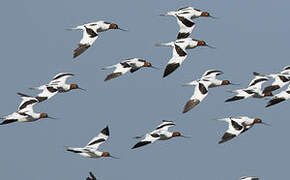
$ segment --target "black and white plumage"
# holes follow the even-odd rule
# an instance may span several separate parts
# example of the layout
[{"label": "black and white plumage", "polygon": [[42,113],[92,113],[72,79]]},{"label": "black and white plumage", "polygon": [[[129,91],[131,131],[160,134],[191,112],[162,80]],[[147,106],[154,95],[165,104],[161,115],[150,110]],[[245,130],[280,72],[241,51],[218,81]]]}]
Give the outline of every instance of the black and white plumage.
[{"label": "black and white plumage", "polygon": [[257,98],[263,98],[268,96],[272,96],[272,93],[270,92],[262,92],[262,87],[263,83],[267,82],[269,78],[256,72],[253,73],[254,76],[256,76],[252,79],[247,88],[244,89],[232,90],[228,92],[238,93],[236,95],[231,98],[228,99],[224,102],[230,102],[239,100],[246,99],[250,97]]},{"label": "black and white plumage", "polygon": [[33,106],[39,102],[37,99],[37,98],[32,97],[22,93],[17,93],[22,99],[22,101],[19,106],[17,112],[15,112],[3,118],[2,117],[3,121],[0,124],[1,125],[7,124],[15,122],[32,122],[38,120],[42,118],[52,118],[45,113],[38,113],[34,112],[33,107]]},{"label": "black and white plumage", "polygon": [[286,66],[282,69],[281,74],[286,75],[287,75],[289,79],[290,71],[290,66]]},{"label": "black and white plumage", "polygon": [[155,45],[160,46],[170,46],[173,48],[172,53],[172,57],[169,61],[165,69],[163,76],[164,77],[168,76],[170,74],[176,70],[183,62],[186,59],[187,55],[186,49],[191,49],[195,48],[199,46],[203,46],[212,47],[208,45],[203,41],[198,40],[190,38],[186,38],[184,39],[180,39],[172,42],[166,43],[159,43]]},{"label": "black and white plumage", "polygon": [[194,94],[191,96],[190,100],[188,100],[183,109],[183,113],[185,113],[187,112],[199,104],[208,94],[208,89],[212,82],[208,80],[204,79],[202,80],[200,80],[194,81],[187,85],[195,86],[194,90]]},{"label": "black and white plumage", "polygon": [[272,106],[279,103],[284,101],[290,99],[290,84],[287,89],[284,91],[282,91],[274,96],[267,104],[266,107]]},{"label": "black and white plumage", "polygon": [[74,51],[73,56],[73,58],[75,58],[84,52],[90,47],[91,47],[94,42],[95,42],[99,35],[98,33],[106,31],[110,29],[117,29],[124,30],[120,28],[119,28],[117,24],[110,23],[105,21],[96,21],[98,22],[93,22],[85,24],[72,28],[68,28],[68,30],[82,30],[83,32],[83,36],[77,47]]},{"label": "black and white plumage", "polygon": [[89,172],[89,177],[86,178],[86,180],[96,180],[96,178],[92,172]]},{"label": "black and white plumage", "polygon": [[39,94],[38,94],[36,98],[41,102],[45,100],[49,99],[58,93],[62,93],[67,92],[74,89],[86,90],[82,88],[81,88],[76,84],[67,84],[66,82],[68,78],[74,76],[74,74],[70,73],[58,73],[58,74],[54,76],[52,80],[47,84],[37,87],[30,88],[30,89],[35,90],[41,90],[43,91]]},{"label": "black and white plumage", "polygon": [[240,180],[259,180],[259,178],[258,177],[254,177],[244,176],[245,177],[241,177]]},{"label": "black and white plumage", "polygon": [[66,148],[67,151],[73,152],[78,154],[84,157],[91,158],[109,157],[111,157],[116,158],[112,156],[107,152],[102,152],[98,150],[100,145],[104,143],[109,137],[109,129],[107,125],[96,137],[95,137],[84,147],[79,148],[67,147]]},{"label": "black and white plumage", "polygon": [[195,23],[191,20],[200,17],[213,17],[207,12],[202,12],[201,10],[191,7],[183,7],[185,8],[181,8],[176,11],[171,11],[165,14],[161,14],[161,16],[174,16],[177,20],[177,22],[180,28],[177,38],[178,39],[187,38],[192,32],[195,27]]},{"label": "black and white plumage", "polygon": [[149,144],[153,143],[158,140],[167,140],[172,138],[173,137],[186,137],[177,132],[170,132],[167,130],[171,127],[175,126],[174,122],[172,121],[163,120],[161,124],[153,131],[145,135],[140,137],[136,137],[137,139],[142,138],[144,138],[143,139],[133,146],[132,149],[138,148],[146,145]]},{"label": "black and white plumage", "polygon": [[278,73],[280,74],[271,74],[266,76],[274,79],[274,81],[271,86],[268,86],[264,88],[263,93],[270,92],[274,91],[283,87],[288,84],[289,84],[290,80],[287,75],[282,74]]},{"label": "black and white plumage", "polygon": [[241,116],[239,117],[233,117],[218,119],[218,120],[227,122],[228,124],[228,128],[226,132],[224,134],[219,142],[219,144],[226,142],[232,139],[237,136],[253,127],[254,124],[258,124],[260,123],[265,124],[267,123],[263,123],[261,119],[257,118],[250,118],[245,116]]},{"label": "black and white plumage", "polygon": [[[209,88],[220,87],[218,86],[229,85],[237,85],[232,83],[228,80],[220,80],[215,77],[223,74],[223,72],[222,71],[214,69],[209,69],[211,70],[208,70],[204,73],[200,79],[201,80],[207,80],[211,82],[211,85],[210,83]],[[182,83],[183,86],[190,86],[196,84],[198,80],[193,80],[195,81],[192,81],[188,83]]]},{"label": "black and white plumage", "polygon": [[106,77],[104,81],[107,81],[113,79],[122,75],[130,71],[132,74],[143,67],[149,67],[157,69],[156,67],[152,66],[152,64],[142,59],[138,58],[129,58],[131,59],[126,59],[123,61],[115,65],[104,67],[103,66],[102,70],[112,69],[110,68],[115,68],[115,70],[110,74]]}]

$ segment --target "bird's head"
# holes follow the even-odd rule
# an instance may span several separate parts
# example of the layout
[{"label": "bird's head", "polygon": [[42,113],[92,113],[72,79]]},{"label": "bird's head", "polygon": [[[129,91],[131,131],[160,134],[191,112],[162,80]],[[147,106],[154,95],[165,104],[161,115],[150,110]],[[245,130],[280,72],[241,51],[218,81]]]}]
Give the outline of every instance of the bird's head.
[{"label": "bird's head", "polygon": [[40,120],[42,118],[48,118],[48,114],[46,113],[41,113],[39,116]]},{"label": "bird's head", "polygon": [[181,136],[181,133],[179,132],[173,132],[172,137],[177,137]]},{"label": "bird's head", "polygon": [[118,25],[116,24],[110,24],[109,27],[109,29],[119,29]]},{"label": "bird's head", "polygon": [[197,44],[197,46],[206,46],[207,45],[205,41],[198,41]]},{"label": "bird's head", "polygon": [[152,64],[148,62],[144,62],[144,65],[142,66],[147,67],[151,67],[152,65]]},{"label": "bird's head", "polygon": [[210,13],[208,12],[202,12],[201,15],[201,17],[210,17]]},{"label": "bird's head", "polygon": [[221,84],[222,85],[230,85],[232,83],[228,80],[223,80]]},{"label": "bird's head", "polygon": [[111,156],[109,152],[103,152],[101,156],[104,157],[110,157]]},{"label": "bird's head", "polygon": [[263,123],[262,122],[262,120],[258,118],[255,118],[253,122],[255,124]]}]

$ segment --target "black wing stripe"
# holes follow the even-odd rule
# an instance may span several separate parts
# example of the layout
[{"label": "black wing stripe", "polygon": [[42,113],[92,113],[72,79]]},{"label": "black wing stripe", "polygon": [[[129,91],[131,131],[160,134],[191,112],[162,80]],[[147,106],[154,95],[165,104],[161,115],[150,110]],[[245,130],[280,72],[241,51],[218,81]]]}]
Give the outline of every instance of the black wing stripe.
[{"label": "black wing stripe", "polygon": [[55,77],[53,80],[56,80],[65,76],[74,76],[74,74],[68,73],[64,73],[66,74],[61,74]]},{"label": "black wing stripe", "polygon": [[131,149],[134,149],[139,147],[144,146],[151,143],[151,141],[142,141],[140,142],[139,142],[132,147]]},{"label": "black wing stripe", "polygon": [[260,82],[267,81],[269,80],[265,78],[259,78],[261,79],[257,79],[248,86],[253,86]]},{"label": "black wing stripe", "polygon": [[203,95],[208,93],[208,91],[204,85],[205,84],[199,83],[198,87],[199,86],[200,93],[201,92]]},{"label": "black wing stripe", "polygon": [[107,141],[103,138],[99,138],[101,139],[98,139],[94,141],[87,145],[89,146],[102,142]]},{"label": "black wing stripe", "polygon": [[19,110],[26,108],[27,106],[38,102],[36,99],[32,99],[32,100],[27,101],[22,104],[19,108]]},{"label": "black wing stripe", "polygon": [[236,122],[232,120],[231,119],[231,124],[234,128],[235,129],[238,131],[242,130],[243,128],[244,127],[240,125]]},{"label": "black wing stripe", "polygon": [[190,28],[190,27],[194,26],[195,23],[183,17],[179,16],[177,16],[178,20],[182,22],[182,24],[186,25],[185,26]]},{"label": "black wing stripe", "polygon": [[187,55],[187,53],[179,46],[175,44],[175,49],[177,53],[180,57],[183,57]]},{"label": "black wing stripe", "polygon": [[169,124],[165,124],[160,126],[155,129],[159,130],[157,129],[162,129],[163,127],[170,126],[174,126],[176,124],[172,123],[167,123]]}]

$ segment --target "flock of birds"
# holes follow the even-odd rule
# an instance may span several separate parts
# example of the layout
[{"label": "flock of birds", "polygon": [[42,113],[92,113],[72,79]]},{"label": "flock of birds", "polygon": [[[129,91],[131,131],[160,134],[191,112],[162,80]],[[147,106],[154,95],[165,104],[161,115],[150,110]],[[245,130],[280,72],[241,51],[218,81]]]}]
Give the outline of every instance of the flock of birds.
[{"label": "flock of birds", "polygon": [[[215,18],[208,13],[191,7],[186,7],[161,15],[164,16],[174,16],[180,28],[176,40],[172,42],[155,44],[158,46],[168,46],[172,47],[172,57],[169,61],[164,71],[163,77],[167,76],[173,72],[181,65],[188,55],[186,49],[193,49],[200,46],[214,48],[203,41],[194,39],[189,37],[195,26],[193,19],[201,17],[206,17]],[[267,98],[272,97],[267,103],[266,107],[272,106],[290,98],[290,86],[288,85],[290,81],[290,66],[285,66],[280,73],[265,75],[255,72],[253,73],[254,77],[246,88],[228,91],[237,94],[224,102],[230,102],[250,98]],[[46,113],[35,113],[32,106],[47,100],[59,93],[64,93],[76,89],[87,91],[76,84],[66,84],[67,79],[75,75],[71,73],[59,73],[47,84],[29,89],[42,91],[35,97],[20,93],[17,94],[23,99],[16,112],[1,118],[3,120],[0,125],[4,125],[16,122],[32,122],[44,118],[52,118]],[[194,86],[194,93],[186,103],[183,109],[183,113],[186,113],[202,102],[204,98],[208,95],[210,87],[211,88],[227,85],[239,85],[226,80],[217,79],[218,76],[224,73],[220,70],[212,69],[206,71],[199,80],[194,80],[188,83],[182,83],[181,86]],[[122,29],[116,24],[110,23],[103,21],[98,21],[70,28],[68,30],[82,30],[83,36],[77,47],[72,54],[74,59],[86,51],[97,39],[100,33],[112,29],[126,30]],[[230,117],[219,119],[228,123],[228,128],[218,143],[220,144],[228,141],[248,130],[256,124],[260,124],[269,125],[258,118],[252,118],[244,116],[238,117]],[[103,152],[99,150],[99,146],[107,140],[110,134],[108,125],[84,147],[66,147],[67,151],[75,153],[88,158],[96,158],[107,157],[118,158],[107,152]],[[189,138],[178,132],[170,132],[169,128],[176,125],[173,121],[164,120],[156,129],[136,138],[141,140],[134,145],[132,149],[140,148],[146,145],[151,144],[158,140],[168,140],[174,137],[178,137]],[[140,58],[131,58],[121,61],[120,63],[102,68],[104,70],[115,68],[113,72],[106,77],[105,81],[111,80],[129,72],[133,73],[144,67],[158,69],[149,62]],[[262,89],[262,85],[271,79],[275,79],[272,84]],[[239,180],[258,180],[258,177],[243,177]],[[282,88],[288,84],[287,89],[273,95],[274,91]],[[95,176],[90,171],[90,176],[86,180],[96,180]]]}]

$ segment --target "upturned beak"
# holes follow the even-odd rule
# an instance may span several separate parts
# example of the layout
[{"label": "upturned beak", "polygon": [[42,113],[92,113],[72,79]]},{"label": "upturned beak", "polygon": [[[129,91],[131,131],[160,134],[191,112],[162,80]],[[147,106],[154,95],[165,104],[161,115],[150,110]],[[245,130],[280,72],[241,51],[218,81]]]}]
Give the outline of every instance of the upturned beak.
[{"label": "upturned beak", "polygon": [[76,88],[81,90],[87,92],[87,90],[79,87],[80,88]]},{"label": "upturned beak", "polygon": [[149,66],[154,69],[160,70],[160,69],[154,66]]},{"label": "upturned beak", "polygon": [[190,138],[192,137],[181,135],[180,136],[181,137],[186,138]]},{"label": "upturned beak", "polygon": [[119,30],[124,31],[128,31],[128,30],[120,28],[118,28]]},{"label": "upturned beak", "polygon": [[108,156],[114,159],[120,159],[120,158],[113,156]]},{"label": "upturned beak", "polygon": [[216,49],[216,47],[212,46],[206,44],[207,47],[214,49]]},{"label": "upturned beak", "polygon": [[47,118],[57,120],[58,118],[48,116]]},{"label": "upturned beak", "polygon": [[272,126],[270,124],[263,122],[260,123],[267,126]]}]

